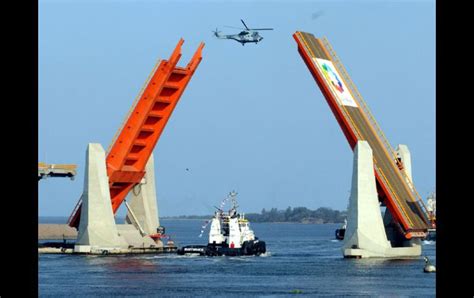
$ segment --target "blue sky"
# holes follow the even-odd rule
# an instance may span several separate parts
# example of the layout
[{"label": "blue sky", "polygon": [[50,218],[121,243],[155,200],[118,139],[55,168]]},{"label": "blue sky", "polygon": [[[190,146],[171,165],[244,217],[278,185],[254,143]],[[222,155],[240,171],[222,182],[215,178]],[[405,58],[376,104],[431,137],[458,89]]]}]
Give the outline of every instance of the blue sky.
[{"label": "blue sky", "polygon": [[[181,36],[185,40],[180,66],[186,65],[200,42],[205,42],[202,61],[174,111],[154,151],[157,192],[160,215],[210,214],[231,189],[238,190],[242,212],[258,212],[263,208],[304,206],[313,209],[323,206],[341,210],[347,206],[352,174],[352,152],[330,109],[300,56],[291,34],[298,30],[312,33],[317,37],[327,37],[392,145],[405,144],[411,149],[414,184],[423,198],[435,187],[435,1],[237,1],[222,3],[218,1],[39,1],[39,160],[49,163],[74,163],[78,165],[78,176],[74,181],[58,178],[39,181],[39,216],[68,216],[82,192],[87,143],[95,142],[107,148],[158,58],[167,59]],[[223,25],[239,27],[241,17],[251,27],[273,27],[275,31],[261,31],[265,39],[261,43],[242,46],[235,41],[215,39],[211,31],[218,27],[224,34],[238,32]],[[317,12],[324,12],[316,20],[311,17]]]}]

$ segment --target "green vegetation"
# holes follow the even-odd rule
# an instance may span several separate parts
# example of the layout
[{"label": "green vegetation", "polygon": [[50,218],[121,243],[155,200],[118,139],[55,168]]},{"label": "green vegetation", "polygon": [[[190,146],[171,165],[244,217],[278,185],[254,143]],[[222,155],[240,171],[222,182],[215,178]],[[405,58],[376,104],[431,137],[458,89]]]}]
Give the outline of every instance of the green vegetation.
[{"label": "green vegetation", "polygon": [[261,214],[251,213],[246,214],[246,218],[251,222],[286,222],[309,223],[321,224],[326,223],[342,223],[346,217],[346,212],[342,212],[337,210],[333,210],[330,208],[322,207],[315,210],[311,210],[305,207],[297,207],[293,208],[289,207],[285,210],[279,210],[273,207],[270,211],[262,210]]},{"label": "green vegetation", "polygon": [[[305,207],[297,207],[293,208],[289,207],[285,210],[279,210],[276,208],[271,208],[269,212],[265,208],[259,213],[246,213],[245,216],[251,222],[282,222],[305,223],[323,224],[324,223],[343,223],[347,215],[345,211],[334,210],[330,208],[322,207],[315,210],[311,210]],[[165,219],[208,219],[212,217],[212,215],[200,216],[186,216],[167,217],[162,217]]]},{"label": "green vegetation", "polygon": [[159,218],[162,219],[179,219],[190,220],[203,219],[203,220],[212,218],[212,215],[182,215],[178,216],[164,216]]}]

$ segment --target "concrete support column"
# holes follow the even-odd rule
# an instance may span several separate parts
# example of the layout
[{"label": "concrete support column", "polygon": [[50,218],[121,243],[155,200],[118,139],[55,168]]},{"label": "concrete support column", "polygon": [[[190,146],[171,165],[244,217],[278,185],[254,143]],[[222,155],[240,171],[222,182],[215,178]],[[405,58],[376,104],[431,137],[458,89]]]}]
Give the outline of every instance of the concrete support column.
[{"label": "concrete support column", "polygon": [[[129,194],[129,205],[143,230],[148,234],[155,234],[159,225],[159,219],[154,172],[154,159],[153,154],[150,157],[145,169],[146,173],[141,183],[135,186]],[[126,223],[137,225],[128,210],[126,218]]]},{"label": "concrete support column", "polygon": [[[366,141],[359,141],[354,150],[354,157],[352,183],[348,214],[348,221],[344,238],[342,250],[344,256],[362,258],[370,257],[389,258],[399,258],[421,256],[421,246],[419,240],[407,241],[403,239],[399,241],[392,239],[394,243],[398,242],[399,247],[392,247],[391,242],[387,240],[387,235],[378,200],[374,170],[372,149]],[[389,223],[392,219],[388,212],[385,218]],[[395,231],[390,230],[390,236],[396,237],[391,233]]]},{"label": "concrete support column", "polygon": [[123,238],[119,236],[116,226],[112,208],[106,169],[105,154],[104,150],[100,144],[89,143],[86,155],[86,164],[84,184],[84,190],[82,196],[82,205],[80,222],[76,244],[75,251],[80,252],[90,252],[99,249],[114,249],[127,248],[128,245]]},{"label": "concrete support column", "polygon": [[372,149],[366,141],[359,141],[356,146],[354,153],[353,171],[351,192],[346,230],[343,243],[343,250],[344,256],[350,256],[353,250],[362,250],[368,252],[368,254],[383,254],[386,249],[390,247],[389,241],[387,239],[381,214],[377,195],[376,184],[374,173]]}]

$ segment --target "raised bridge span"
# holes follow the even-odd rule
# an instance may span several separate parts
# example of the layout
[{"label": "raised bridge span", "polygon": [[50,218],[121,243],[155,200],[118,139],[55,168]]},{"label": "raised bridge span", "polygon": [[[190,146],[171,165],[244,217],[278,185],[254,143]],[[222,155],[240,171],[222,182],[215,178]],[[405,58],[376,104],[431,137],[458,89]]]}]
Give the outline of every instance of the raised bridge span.
[{"label": "raised bridge span", "polygon": [[[181,39],[168,60],[159,60],[155,66],[129,111],[123,124],[116,134],[108,150],[106,158],[107,175],[109,179],[109,188],[113,213],[115,214],[132,188],[139,183],[145,175],[145,167],[174,109],[202,59],[202,51],[204,43],[200,44],[188,64],[184,67],[176,66],[182,55],[180,50],[185,40]],[[79,227],[82,204],[81,196],[70,216],[68,221],[68,225],[75,228]]]},{"label": "raised bridge span", "polygon": [[297,31],[293,36],[297,43],[299,52],[318,85],[335,116],[353,150],[359,140],[366,140],[373,150],[374,168],[380,202],[387,207],[400,231],[408,239],[425,237],[429,224],[426,207],[411,181],[403,169],[403,165],[384,135],[333,49],[326,38],[320,39],[309,33]]}]

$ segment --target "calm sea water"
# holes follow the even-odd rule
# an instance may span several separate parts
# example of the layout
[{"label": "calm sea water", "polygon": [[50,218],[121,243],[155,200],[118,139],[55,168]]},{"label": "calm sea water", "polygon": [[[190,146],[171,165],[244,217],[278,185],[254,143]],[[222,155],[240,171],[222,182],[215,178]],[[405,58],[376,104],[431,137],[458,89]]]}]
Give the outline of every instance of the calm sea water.
[{"label": "calm sea water", "polygon": [[[106,256],[88,256],[43,254],[39,255],[39,292],[41,297],[54,296],[149,296],[172,297],[247,297],[251,296],[266,297],[294,296],[295,290],[303,296],[339,296],[343,295],[364,296],[435,296],[435,282],[436,274],[423,273],[424,262],[421,258],[401,260],[366,259],[343,259],[340,248],[342,243],[334,239],[334,232],[339,225],[330,224],[322,225],[251,223],[252,227],[259,238],[267,243],[267,252],[264,256],[226,257],[208,257],[168,255]],[[207,230],[202,238],[198,238],[203,220],[162,220],[161,224],[166,227],[166,233],[171,235],[178,246],[193,244],[205,244],[207,237]],[[436,264],[436,243],[424,242],[422,252]]]}]

